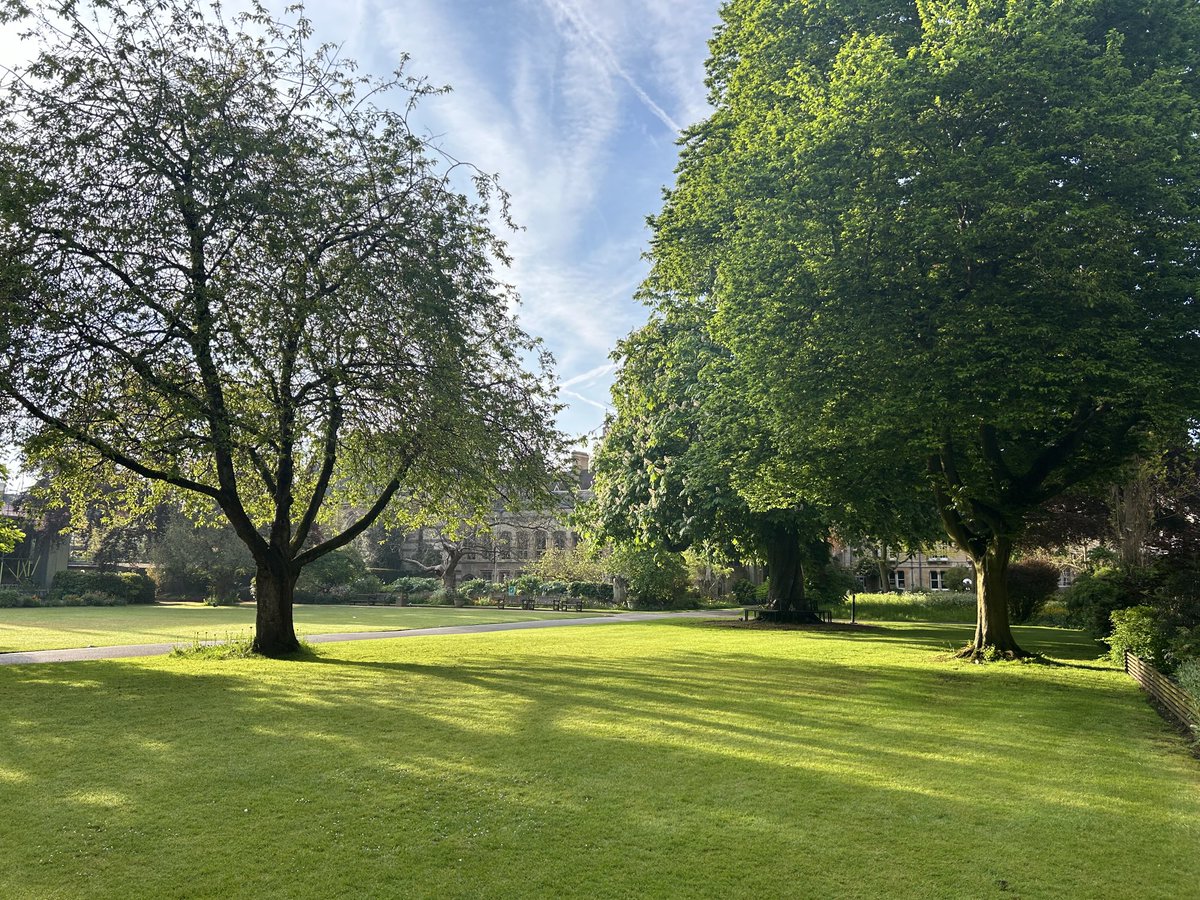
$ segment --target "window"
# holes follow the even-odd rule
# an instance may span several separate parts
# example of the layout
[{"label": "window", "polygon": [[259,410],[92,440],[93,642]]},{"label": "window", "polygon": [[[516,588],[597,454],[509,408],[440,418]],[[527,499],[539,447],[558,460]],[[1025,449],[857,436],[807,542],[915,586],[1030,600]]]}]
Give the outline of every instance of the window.
[{"label": "window", "polygon": [[906,587],[905,570],[895,569],[889,575],[889,585],[893,590],[904,591]]},{"label": "window", "polygon": [[946,571],[935,570],[931,570],[929,574],[930,580],[930,588],[933,590],[946,590],[945,579]]},{"label": "window", "polygon": [[534,534],[534,549],[539,556],[543,554],[546,550],[547,544],[547,535],[545,531],[539,530]]},{"label": "window", "polygon": [[502,532],[497,535],[498,558],[507,560],[512,558],[512,534],[509,532]]},{"label": "window", "polygon": [[562,531],[555,531],[553,537],[555,548],[561,550],[566,549],[566,532]]},{"label": "window", "polygon": [[510,573],[503,570],[499,572],[498,581],[501,583],[507,582],[510,578]]},{"label": "window", "polygon": [[519,531],[516,535],[516,558],[522,560],[528,559],[529,555],[529,536],[527,532],[523,531]]}]

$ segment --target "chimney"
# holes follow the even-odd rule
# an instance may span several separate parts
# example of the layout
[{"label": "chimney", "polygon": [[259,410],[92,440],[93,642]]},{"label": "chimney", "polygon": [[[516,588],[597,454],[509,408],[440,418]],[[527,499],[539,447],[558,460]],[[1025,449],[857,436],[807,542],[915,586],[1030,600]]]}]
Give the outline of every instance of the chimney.
[{"label": "chimney", "polygon": [[586,474],[589,470],[590,455],[587,451],[572,451],[573,468],[577,474]]}]

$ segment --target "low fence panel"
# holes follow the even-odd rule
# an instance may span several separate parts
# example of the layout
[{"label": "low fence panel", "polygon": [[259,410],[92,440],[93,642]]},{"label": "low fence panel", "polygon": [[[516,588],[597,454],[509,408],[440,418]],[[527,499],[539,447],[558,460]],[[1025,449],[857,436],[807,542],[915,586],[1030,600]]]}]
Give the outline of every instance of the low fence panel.
[{"label": "low fence panel", "polygon": [[1125,655],[1125,671],[1135,680],[1173,716],[1195,733],[1200,734],[1200,704],[1175,682],[1161,673],[1149,663],[1126,650]]}]

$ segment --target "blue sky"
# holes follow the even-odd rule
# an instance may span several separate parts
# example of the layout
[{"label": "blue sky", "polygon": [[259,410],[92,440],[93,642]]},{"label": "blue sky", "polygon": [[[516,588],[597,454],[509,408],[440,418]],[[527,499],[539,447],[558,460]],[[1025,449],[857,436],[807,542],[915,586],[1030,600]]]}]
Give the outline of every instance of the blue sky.
[{"label": "blue sky", "polygon": [[[565,410],[559,425],[573,437],[596,431],[603,422],[613,367],[607,357],[617,340],[645,321],[647,311],[631,298],[645,273],[646,217],[659,209],[662,188],[672,182],[679,130],[707,115],[703,64],[721,0],[309,0],[305,7],[319,41],[335,43],[367,73],[390,74],[405,52],[411,56],[407,72],[453,88],[449,94],[425,99],[414,120],[449,154],[497,175],[512,197],[512,215],[523,230],[507,235],[513,264],[505,276],[524,298],[519,314],[525,329],[544,339],[556,358]],[[12,63],[25,55],[11,28],[0,30],[0,56]],[[267,0],[269,8],[282,12],[286,0]],[[226,0],[227,12],[242,4]]]},{"label": "blue sky", "polygon": [[559,423],[572,436],[592,431],[602,425],[612,373],[608,355],[616,341],[645,320],[646,310],[631,298],[645,271],[646,217],[659,209],[662,187],[671,184],[679,129],[707,115],[703,65],[719,5],[718,0],[543,0],[312,0],[306,7],[320,40],[337,43],[367,71],[381,75],[392,70],[404,51],[411,55],[408,72],[454,88],[450,94],[427,99],[418,110],[418,126],[434,134],[445,151],[498,175],[512,197],[514,218],[525,229],[508,237],[514,262],[507,276],[524,298],[520,316],[526,329],[544,339],[556,357],[564,402],[571,404]]}]

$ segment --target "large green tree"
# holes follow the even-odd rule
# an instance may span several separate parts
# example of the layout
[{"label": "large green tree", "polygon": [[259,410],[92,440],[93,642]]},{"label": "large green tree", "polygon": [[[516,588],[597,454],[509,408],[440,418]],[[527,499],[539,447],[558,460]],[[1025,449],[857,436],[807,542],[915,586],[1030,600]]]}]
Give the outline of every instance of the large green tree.
[{"label": "large green tree", "polygon": [[[0,392],[17,409],[16,428],[32,458],[51,458],[67,483],[80,483],[98,460],[192,496],[196,508],[220,510],[255,560],[256,648],[269,655],[293,651],[292,596],[302,566],[352,541],[389,508],[399,520],[433,518],[440,509],[487,508],[498,487],[536,497],[558,445],[545,357],[511,317],[512,293],[494,274],[505,248],[489,227],[489,200],[504,199],[491,178],[447,158],[409,127],[408,115],[428,86],[401,71],[384,81],[361,76],[334,46],[316,46],[303,17],[280,23],[259,6],[229,21],[216,6],[189,0],[25,4],[4,2],[3,19],[24,28],[33,61],[6,73],[0,85],[0,261]],[[521,358],[540,359],[542,371],[528,373]]]},{"label": "large green tree", "polygon": [[1141,449],[1153,430],[1171,430],[1196,411],[1198,191],[1200,6],[1171,0],[1141,3],[854,0],[734,0],[726,5],[708,68],[715,113],[687,135],[676,185],[655,223],[654,274],[665,290],[716,302],[716,334],[737,360],[781,452],[755,488],[773,502],[801,492],[837,492],[881,469],[930,489],[947,533],[977,563],[978,624],[967,654],[1023,654],[1009,628],[1004,580],[1012,548],[1030,511],[1074,485],[1104,478]]}]

